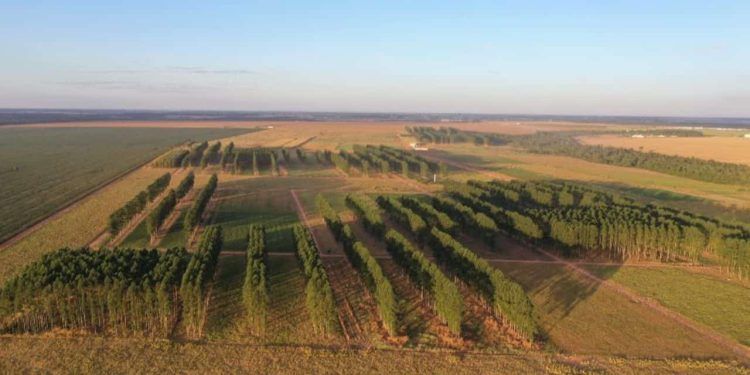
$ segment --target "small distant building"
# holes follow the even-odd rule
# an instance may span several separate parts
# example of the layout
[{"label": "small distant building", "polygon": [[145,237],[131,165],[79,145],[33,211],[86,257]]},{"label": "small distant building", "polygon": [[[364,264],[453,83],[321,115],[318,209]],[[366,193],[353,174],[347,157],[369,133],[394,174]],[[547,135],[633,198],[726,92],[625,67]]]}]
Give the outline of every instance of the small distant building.
[{"label": "small distant building", "polygon": [[632,138],[644,138],[646,137],[642,134],[636,134],[632,135]]},{"label": "small distant building", "polygon": [[417,143],[410,143],[411,148],[416,151],[428,151],[429,149],[425,144]]},{"label": "small distant building", "polygon": [[744,135],[744,138],[750,138],[750,133],[748,133]]},{"label": "small distant building", "polygon": [[270,125],[265,128],[267,129],[274,129],[274,126]]}]

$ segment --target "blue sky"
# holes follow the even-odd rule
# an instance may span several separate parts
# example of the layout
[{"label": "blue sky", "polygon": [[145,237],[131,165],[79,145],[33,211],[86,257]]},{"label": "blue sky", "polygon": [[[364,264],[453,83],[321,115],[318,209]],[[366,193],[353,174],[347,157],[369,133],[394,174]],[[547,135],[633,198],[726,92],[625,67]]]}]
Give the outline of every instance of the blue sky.
[{"label": "blue sky", "polygon": [[707,116],[750,117],[750,1],[271,1],[0,1],[0,107],[354,111]]}]

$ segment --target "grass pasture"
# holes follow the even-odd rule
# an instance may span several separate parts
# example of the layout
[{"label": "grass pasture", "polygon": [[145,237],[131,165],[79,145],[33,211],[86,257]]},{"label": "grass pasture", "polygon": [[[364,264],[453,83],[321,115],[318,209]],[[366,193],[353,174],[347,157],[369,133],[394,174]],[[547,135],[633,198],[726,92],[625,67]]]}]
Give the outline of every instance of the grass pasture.
[{"label": "grass pasture", "polygon": [[585,266],[588,270],[631,288],[646,296],[656,299],[663,305],[735,339],[746,346],[750,346],[750,288],[723,280],[718,276],[710,275],[677,268],[622,267],[594,266]]},{"label": "grass pasture", "polygon": [[500,269],[522,285],[529,293],[540,315],[541,323],[553,345],[566,353],[599,354],[605,353],[625,356],[656,357],[688,356],[698,358],[727,357],[725,350],[686,330],[681,326],[647,307],[636,304],[625,297],[575,273],[561,265],[541,264],[497,263]]},{"label": "grass pasture", "polygon": [[0,129],[0,178],[3,182],[0,186],[0,204],[3,208],[3,213],[0,217],[0,242],[34,222],[48,215],[123,173],[129,169],[146,162],[167,150],[167,148],[190,140],[201,140],[219,138],[249,131],[238,129],[227,130],[219,128],[208,129],[120,128],[40,128],[30,127],[4,128]]}]

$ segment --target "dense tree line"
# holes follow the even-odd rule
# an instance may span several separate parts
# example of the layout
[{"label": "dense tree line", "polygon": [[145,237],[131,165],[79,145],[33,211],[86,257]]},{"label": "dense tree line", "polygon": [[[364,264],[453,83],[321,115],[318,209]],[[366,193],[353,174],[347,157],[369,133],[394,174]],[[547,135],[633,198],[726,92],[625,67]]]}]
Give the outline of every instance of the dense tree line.
[{"label": "dense tree line", "polygon": [[464,190],[479,200],[502,209],[507,212],[515,212],[534,221],[542,233],[542,239],[560,247],[568,255],[602,255],[615,259],[643,258],[669,261],[681,258],[699,261],[704,253],[715,255],[730,271],[743,276],[750,274],[750,230],[745,227],[681,211],[653,205],[645,205],[615,194],[597,191],[581,185],[567,182],[484,182],[472,181]]},{"label": "dense tree line", "polygon": [[199,166],[202,159],[205,151],[208,147],[208,142],[205,141],[198,144],[192,146],[188,155],[183,161],[183,167],[192,166]]},{"label": "dense tree line", "polygon": [[424,126],[415,126],[413,127],[406,127],[407,132],[414,137],[420,142],[427,143],[447,144],[458,143],[467,143],[471,142],[477,145],[482,145],[486,146],[493,145],[502,145],[508,142],[508,136],[499,134],[468,131],[450,127],[439,127],[439,128]]},{"label": "dense tree line", "polygon": [[122,249],[92,251],[86,248],[74,250],[66,248],[46,254],[38,261],[29,265],[17,276],[8,281],[0,292],[0,332],[41,332],[55,328],[72,329],[83,329],[91,332],[118,335],[136,334],[163,337],[170,336],[177,319],[179,305],[177,287],[189,257],[184,249],[171,249],[167,251]]},{"label": "dense tree line", "polygon": [[456,230],[457,226],[456,222],[447,214],[436,209],[428,203],[415,197],[409,196],[401,196],[399,199],[403,205],[413,210],[417,214],[419,215],[432,227],[436,226],[440,228],[445,232],[452,233]]},{"label": "dense tree line", "polygon": [[184,228],[189,231],[196,227],[200,221],[204,211],[216,188],[218,183],[218,178],[216,174],[213,174],[204,188],[197,196],[192,206],[185,216],[184,223]]},{"label": "dense tree line", "polygon": [[405,269],[411,280],[421,288],[426,289],[434,299],[434,308],[438,316],[449,328],[454,334],[461,334],[461,322],[464,308],[463,299],[456,285],[432,262],[427,259],[422,252],[417,249],[399,233],[390,228],[385,236],[386,248],[398,265]]},{"label": "dense tree line", "polygon": [[144,210],[148,202],[152,201],[157,196],[168,186],[171,179],[171,174],[166,173],[149,185],[146,190],[140,192],[123,206],[110,215],[109,220],[108,228],[111,235],[117,235],[128,222],[135,216]]},{"label": "dense tree line", "polygon": [[300,148],[296,148],[295,150],[298,160],[303,163],[307,162],[307,154]]},{"label": "dense tree line", "polygon": [[194,184],[195,176],[192,170],[180,183],[175,190],[177,200],[181,199],[193,188]]},{"label": "dense tree line", "polygon": [[726,184],[750,184],[750,166],[689,157],[669,155],[652,152],[644,152],[630,149],[592,145],[583,145],[571,137],[554,133],[538,133],[534,135],[519,137],[513,142],[533,152],[543,154],[549,154],[569,156],[592,162],[619,166],[640,168],[677,176],[703,181]]},{"label": "dense tree line", "polygon": [[533,305],[521,286],[507,277],[499,270],[491,266],[487,262],[465,247],[448,234],[434,228],[430,231],[430,245],[437,259],[455,272],[468,284],[479,291],[486,300],[491,304],[496,315],[501,318],[529,340],[533,340],[539,332]]},{"label": "dense tree line", "polygon": [[146,190],[149,203],[151,202],[157,197],[169,186],[171,179],[171,173],[165,173],[165,174],[156,179],[154,182],[147,186]]},{"label": "dense tree line", "polygon": [[151,236],[155,236],[163,223],[176,207],[177,201],[175,190],[171,189],[163,200],[161,200],[149,215],[146,222],[147,233]]},{"label": "dense tree line", "polygon": [[221,169],[225,169],[226,165],[234,160],[233,153],[234,148],[234,144],[235,143],[231,142],[229,144],[225,145],[224,149],[222,151],[220,160],[219,164]]},{"label": "dense tree line", "polygon": [[207,285],[212,281],[218,259],[223,243],[222,227],[218,226],[209,226],[204,231],[199,241],[197,250],[190,259],[182,276],[180,287],[180,295],[182,299],[182,320],[188,336],[198,338],[202,336],[206,313],[207,303]]},{"label": "dense tree line", "polygon": [[[497,228],[501,229],[509,234],[515,235],[532,239],[541,239],[544,235],[543,230],[534,220],[533,218],[517,211],[496,206],[486,200],[481,198],[481,194],[477,188],[471,186],[455,184],[445,188],[449,195],[459,202],[475,211],[485,215],[489,218],[494,219]],[[542,195],[539,199],[546,199],[546,196]]]},{"label": "dense tree line", "polygon": [[297,224],[293,229],[296,247],[296,255],[302,266],[307,282],[305,290],[306,298],[306,306],[315,330],[317,333],[329,334],[337,332],[338,328],[336,307],[333,292],[328,278],[319,256],[318,251],[308,230],[301,225]]},{"label": "dense tree line", "polygon": [[362,194],[349,194],[346,198],[347,205],[359,215],[365,228],[369,231],[373,233],[376,237],[381,238],[385,231],[385,226],[382,219],[378,205],[373,199],[366,195]]},{"label": "dense tree line", "polygon": [[366,247],[356,239],[350,227],[342,222],[339,216],[330,204],[322,195],[317,195],[316,202],[320,213],[337,240],[342,243],[346,255],[351,264],[358,272],[364,283],[375,299],[380,317],[389,334],[395,335],[398,327],[396,312],[397,306],[396,297],[390,282],[385,276],[379,264]]},{"label": "dense tree line", "polygon": [[123,206],[110,215],[108,228],[111,235],[113,236],[117,235],[128,222],[136,215],[144,210],[148,202],[148,195],[146,191],[141,191]]},{"label": "dense tree line", "polygon": [[202,157],[200,163],[201,168],[205,168],[210,164],[215,164],[219,162],[221,157],[220,153],[221,147],[221,142],[217,142],[212,144],[207,148]]},{"label": "dense tree line", "polygon": [[242,291],[243,295],[243,301],[247,314],[250,325],[256,332],[261,333],[265,331],[266,323],[268,314],[269,296],[266,259],[267,255],[266,248],[265,230],[262,226],[252,225],[249,230],[248,243],[246,258],[247,261],[244,282]]},{"label": "dense tree line", "polygon": [[372,146],[353,145],[353,152],[362,160],[367,163],[368,167],[368,171],[377,171],[383,174],[388,174],[390,171],[390,165],[389,161],[375,153],[371,152]]},{"label": "dense tree line", "polygon": [[231,161],[231,167],[227,168],[234,174],[239,174],[250,173],[254,175],[259,175],[264,171],[268,171],[269,174],[278,175],[278,158],[275,150],[266,148],[239,148],[233,147]]},{"label": "dense tree line", "polygon": [[423,243],[429,231],[427,224],[422,218],[413,211],[401,204],[401,203],[396,197],[380,196],[377,199],[378,204],[400,225],[408,229],[412,233],[416,235],[417,240],[421,243]]},{"label": "dense tree line", "polygon": [[156,160],[152,164],[153,166],[159,168],[178,168],[182,166],[183,161],[188,155],[190,153],[189,150],[183,149],[176,149],[171,151],[167,154]]},{"label": "dense tree line", "polygon": [[471,208],[452,198],[443,196],[435,196],[432,203],[436,209],[445,213],[456,219],[468,232],[480,237],[489,245],[493,246],[499,230],[495,221],[484,213],[480,212],[476,212]]}]

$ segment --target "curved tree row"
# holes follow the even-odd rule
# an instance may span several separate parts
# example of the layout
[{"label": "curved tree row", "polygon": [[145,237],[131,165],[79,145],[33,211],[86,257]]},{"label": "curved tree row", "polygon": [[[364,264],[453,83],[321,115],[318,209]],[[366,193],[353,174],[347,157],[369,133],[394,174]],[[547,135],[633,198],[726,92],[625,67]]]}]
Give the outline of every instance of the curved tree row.
[{"label": "curved tree row", "polygon": [[463,299],[456,285],[447,277],[440,270],[436,265],[428,260],[421,251],[417,250],[414,246],[399,233],[390,228],[385,236],[386,248],[396,263],[406,270],[411,280],[420,287],[428,290],[435,302],[434,308],[437,314],[453,333],[460,334],[461,330],[461,322],[464,308]]},{"label": "curved tree row", "polygon": [[184,249],[171,249],[167,251],[122,249],[92,251],[86,248],[75,250],[65,248],[46,254],[38,261],[27,266],[19,275],[8,281],[0,291],[0,332],[41,332],[55,328],[72,329],[82,329],[90,332],[117,335],[135,334],[162,337],[168,337],[173,330],[179,305],[176,290],[189,256]]},{"label": "curved tree row", "polygon": [[365,284],[373,295],[378,307],[379,314],[384,325],[389,334],[395,335],[398,327],[396,312],[397,305],[395,293],[390,282],[385,276],[379,264],[366,247],[356,239],[350,227],[342,222],[339,216],[323,196],[319,194],[316,199],[318,208],[337,240],[342,243],[347,257],[351,264],[358,272]]},{"label": "curved tree row", "polygon": [[244,282],[242,291],[243,295],[243,301],[250,324],[259,333],[264,331],[268,314],[269,297],[266,260],[266,248],[265,231],[262,226],[252,225],[249,230],[248,244],[246,257],[247,261]]},{"label": "curved tree row", "polygon": [[213,174],[204,188],[199,194],[195,200],[193,205],[185,216],[184,223],[184,227],[189,231],[195,228],[200,221],[204,211],[216,188],[218,183],[218,178],[216,174]]},{"label": "curved tree row", "polygon": [[307,284],[305,289],[306,297],[306,306],[315,330],[317,333],[330,334],[336,332],[338,328],[336,308],[333,292],[325,270],[319,257],[318,251],[308,230],[301,225],[297,224],[293,229],[296,246],[296,253],[304,271],[307,280]]},{"label": "curved tree row", "polygon": [[222,228],[218,226],[210,226],[205,229],[199,241],[197,252],[193,254],[187,265],[180,284],[180,295],[182,299],[182,321],[189,337],[202,337],[207,305],[207,288],[209,283],[213,278],[214,273],[223,242]]},{"label": "curved tree row", "polygon": [[346,201],[349,207],[353,209],[360,217],[363,223],[363,226],[377,237],[381,238],[385,230],[385,226],[382,219],[378,205],[373,199],[366,195],[362,194],[350,194],[346,196]]},{"label": "curved tree row", "polygon": [[532,341],[539,332],[533,305],[521,286],[507,277],[499,270],[491,266],[487,262],[465,247],[448,234],[434,228],[430,231],[430,245],[439,261],[457,273],[465,282],[481,292],[482,296],[491,304],[496,315],[508,323],[528,339]]}]

